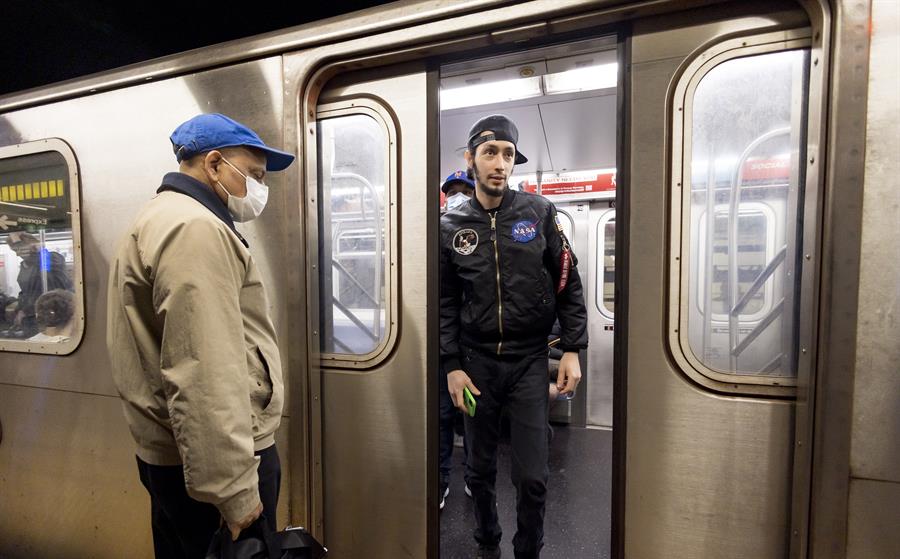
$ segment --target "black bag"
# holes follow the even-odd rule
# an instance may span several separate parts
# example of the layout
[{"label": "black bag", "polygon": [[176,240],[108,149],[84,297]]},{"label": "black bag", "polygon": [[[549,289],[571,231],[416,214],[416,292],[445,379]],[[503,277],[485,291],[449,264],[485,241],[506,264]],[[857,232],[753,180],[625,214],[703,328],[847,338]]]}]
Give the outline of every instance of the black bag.
[{"label": "black bag", "polygon": [[226,524],[223,524],[213,537],[205,559],[323,559],[328,551],[302,527],[288,528],[280,532],[273,532],[266,521],[262,517],[245,531],[254,535],[248,537],[242,532],[246,536],[236,541],[232,541],[231,534]]}]

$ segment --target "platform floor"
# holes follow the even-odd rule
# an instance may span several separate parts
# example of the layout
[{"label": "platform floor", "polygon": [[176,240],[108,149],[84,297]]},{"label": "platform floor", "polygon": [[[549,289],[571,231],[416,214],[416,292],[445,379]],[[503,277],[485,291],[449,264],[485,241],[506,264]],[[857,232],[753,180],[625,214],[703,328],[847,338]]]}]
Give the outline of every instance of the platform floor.
[{"label": "platform floor", "polygon": [[[554,435],[550,450],[550,476],[545,517],[543,559],[605,559],[610,557],[612,431],[554,425]],[[441,515],[441,559],[469,559],[474,557],[477,547],[473,538],[474,516],[471,500],[464,494],[463,465],[463,449],[458,447],[454,449],[454,468],[451,475],[450,492]],[[498,476],[497,481],[498,509],[503,535],[501,546],[503,559],[514,558],[511,541],[516,529],[515,504],[515,491],[509,479],[510,455],[508,440],[503,440],[498,451]]]}]

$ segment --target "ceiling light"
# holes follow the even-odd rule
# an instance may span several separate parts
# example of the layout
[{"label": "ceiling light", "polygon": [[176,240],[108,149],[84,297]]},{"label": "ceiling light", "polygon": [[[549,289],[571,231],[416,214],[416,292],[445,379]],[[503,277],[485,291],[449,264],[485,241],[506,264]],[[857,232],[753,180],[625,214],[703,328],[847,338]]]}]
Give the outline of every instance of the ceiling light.
[{"label": "ceiling light", "polygon": [[551,74],[543,76],[545,89],[547,94],[558,94],[617,87],[617,63],[590,66]]},{"label": "ceiling light", "polygon": [[441,111],[459,108],[523,99],[542,95],[540,76],[535,76],[528,78],[501,81],[440,90]]}]

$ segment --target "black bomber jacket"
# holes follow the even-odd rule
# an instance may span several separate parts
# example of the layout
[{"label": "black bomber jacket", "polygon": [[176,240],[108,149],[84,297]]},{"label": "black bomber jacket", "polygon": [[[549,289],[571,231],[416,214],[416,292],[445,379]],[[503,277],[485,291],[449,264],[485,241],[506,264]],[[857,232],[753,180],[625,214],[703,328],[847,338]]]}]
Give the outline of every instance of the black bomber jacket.
[{"label": "black bomber jacket", "polygon": [[560,350],[576,351],[587,347],[587,315],[577,263],[559,224],[555,207],[549,200],[534,194],[507,189],[497,210],[486,211],[474,196],[468,203],[441,216],[441,241],[440,356],[444,374],[460,368],[461,345],[496,355],[523,356],[546,350],[548,335],[558,317],[561,329]]}]

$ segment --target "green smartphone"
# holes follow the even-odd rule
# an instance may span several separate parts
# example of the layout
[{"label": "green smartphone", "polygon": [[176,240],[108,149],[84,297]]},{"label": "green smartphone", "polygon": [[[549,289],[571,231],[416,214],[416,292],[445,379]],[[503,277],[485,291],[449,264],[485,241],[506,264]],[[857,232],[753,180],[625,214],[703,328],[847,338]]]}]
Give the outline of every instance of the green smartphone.
[{"label": "green smartphone", "polygon": [[469,416],[474,418],[476,407],[476,401],[468,387],[464,387],[463,394],[463,399]]}]

